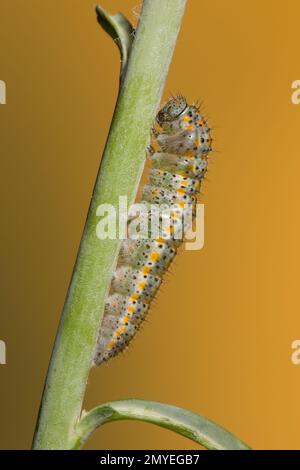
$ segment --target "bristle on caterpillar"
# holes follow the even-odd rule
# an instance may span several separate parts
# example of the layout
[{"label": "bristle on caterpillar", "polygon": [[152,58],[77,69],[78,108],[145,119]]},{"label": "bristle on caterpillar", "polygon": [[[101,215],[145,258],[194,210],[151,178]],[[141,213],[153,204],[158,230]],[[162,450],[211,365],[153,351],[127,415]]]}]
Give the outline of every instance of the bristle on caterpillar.
[{"label": "bristle on caterpillar", "polygon": [[[183,96],[179,95],[170,98],[157,114],[156,120],[159,128],[152,131],[153,138],[158,148],[156,152],[152,146],[148,156],[152,162],[149,178],[149,183],[143,189],[142,203],[160,206],[164,204],[172,207],[172,225],[166,237],[139,239],[127,239],[123,242],[107,300],[92,365],[98,365],[116,355],[127,347],[146,316],[151,302],[160,286],[164,274],[177,253],[178,247],[183,240],[184,232],[181,238],[176,237],[176,218],[184,211],[187,203],[195,209],[197,201],[196,197],[200,190],[201,181],[204,177],[207,170],[207,157],[211,149],[212,140],[209,128],[197,105],[189,105]],[[162,213],[160,220],[162,220],[166,214]]]}]

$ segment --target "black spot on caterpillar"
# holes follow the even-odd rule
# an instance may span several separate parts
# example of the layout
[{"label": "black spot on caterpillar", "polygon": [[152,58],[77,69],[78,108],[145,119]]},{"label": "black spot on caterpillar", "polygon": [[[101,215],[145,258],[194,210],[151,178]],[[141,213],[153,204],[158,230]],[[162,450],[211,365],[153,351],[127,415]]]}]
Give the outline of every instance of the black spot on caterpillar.
[{"label": "black spot on caterpillar", "polygon": [[159,150],[150,152],[152,167],[150,171],[149,182],[143,189],[143,203],[156,205],[165,204],[176,209],[172,213],[173,228],[167,237],[161,236],[157,238],[137,239],[127,239],[123,242],[120,252],[116,269],[113,276],[93,360],[93,365],[98,365],[116,355],[126,348],[140,326],[148,311],[150,303],[159,288],[163,276],[176,254],[183,237],[179,241],[176,235],[176,217],[183,212],[187,204],[195,208],[197,200],[196,196],[200,189],[201,182],[207,170],[207,157],[211,149],[212,138],[206,121],[196,105],[188,105],[185,98],[181,96],[174,96],[168,101],[157,114],[156,121],[161,129],[152,131]]}]

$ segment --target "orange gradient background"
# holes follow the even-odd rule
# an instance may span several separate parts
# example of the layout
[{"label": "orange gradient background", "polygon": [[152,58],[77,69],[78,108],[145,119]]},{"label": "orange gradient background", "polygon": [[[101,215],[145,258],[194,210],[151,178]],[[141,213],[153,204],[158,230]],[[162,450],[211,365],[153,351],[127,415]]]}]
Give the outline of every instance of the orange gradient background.
[{"label": "orange gradient background", "polygon": [[[90,374],[85,409],[110,400],[135,397],[171,403],[200,413],[221,424],[256,449],[300,449],[299,421],[300,366],[291,364],[291,342],[300,338],[299,291],[300,107],[291,103],[291,83],[300,77],[298,53],[300,4],[298,0],[241,2],[237,0],[188,0],[186,12],[166,85],[164,98],[179,91],[191,101],[201,99],[214,130],[215,150],[202,198],[205,205],[205,246],[200,252],[183,251],[173,265],[147,323],[127,353]],[[117,48],[96,22],[93,0],[0,0],[0,78],[7,84],[7,104],[0,107],[1,179],[1,302],[0,337],[7,345],[7,365],[0,365],[0,449],[30,448],[50,353],[82,231],[91,194],[114,107],[118,87],[119,57]],[[90,449],[173,449],[198,448],[191,441],[151,425],[133,422],[110,423],[97,431],[86,447]],[[102,6],[112,12],[122,11],[134,21],[132,9],[138,0],[101,0]]]}]

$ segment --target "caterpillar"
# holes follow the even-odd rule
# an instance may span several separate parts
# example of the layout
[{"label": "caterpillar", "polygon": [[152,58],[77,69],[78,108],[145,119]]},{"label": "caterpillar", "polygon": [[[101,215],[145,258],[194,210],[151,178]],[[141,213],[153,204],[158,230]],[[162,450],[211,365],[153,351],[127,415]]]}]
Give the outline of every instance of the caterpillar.
[{"label": "caterpillar", "polygon": [[[183,96],[179,95],[170,98],[157,114],[156,119],[159,129],[153,128],[152,133],[156,150],[151,145],[149,153],[152,164],[149,175],[149,182],[143,189],[141,201],[147,205],[165,205],[172,208],[171,217],[171,225],[167,233],[155,238],[125,239],[122,244],[107,299],[93,359],[93,365],[99,365],[115,356],[127,347],[145,318],[152,300],[160,286],[164,275],[183,241],[185,232],[189,227],[185,223],[183,234],[178,236],[177,222],[190,205],[194,214],[201,183],[207,170],[208,155],[211,150],[212,139],[210,129],[198,106],[194,104],[189,105]],[[160,224],[169,213],[166,208],[159,217]]]}]

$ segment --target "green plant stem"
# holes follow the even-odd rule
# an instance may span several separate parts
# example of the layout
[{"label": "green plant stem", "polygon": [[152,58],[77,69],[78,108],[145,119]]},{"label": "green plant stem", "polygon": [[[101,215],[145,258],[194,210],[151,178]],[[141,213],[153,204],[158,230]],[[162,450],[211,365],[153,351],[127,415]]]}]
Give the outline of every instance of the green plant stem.
[{"label": "green plant stem", "polygon": [[207,419],[189,411],[173,406],[151,401],[137,400],[126,400],[122,401],[115,401],[104,404],[95,408],[83,416],[77,428],[78,437],[75,439],[73,449],[80,449],[96,428],[108,422],[120,420],[137,420],[155,424],[173,431],[194,441],[206,448],[212,450],[249,450],[248,446],[223,428]]},{"label": "green plant stem", "polygon": [[119,195],[127,196],[129,205],[134,201],[145,157],[145,150],[150,138],[149,132],[158,106],[183,15],[186,0],[145,0],[138,28],[129,59],[127,68],[93,194],[70,286],[67,295],[48,371],[33,447],[35,449],[69,449],[74,440],[75,428],[80,416],[91,362],[99,327],[103,313],[105,297],[108,290],[120,243],[118,239],[99,240],[96,235],[96,227],[99,220],[96,214],[97,207],[101,204],[108,203],[117,208]]}]

